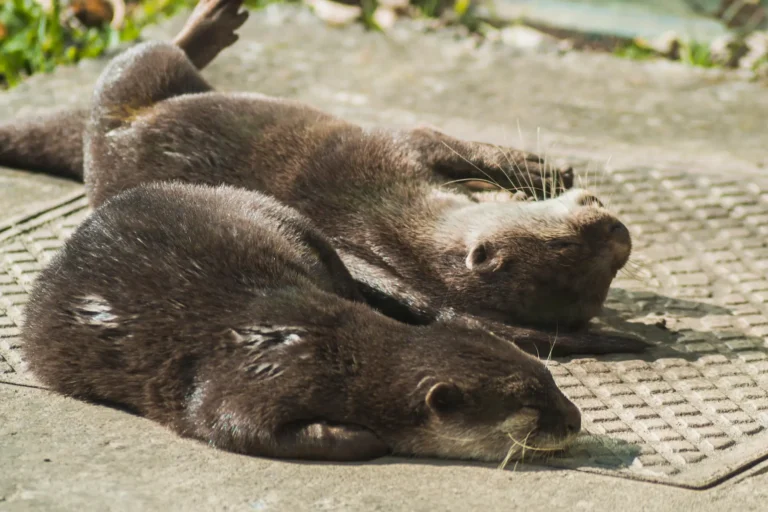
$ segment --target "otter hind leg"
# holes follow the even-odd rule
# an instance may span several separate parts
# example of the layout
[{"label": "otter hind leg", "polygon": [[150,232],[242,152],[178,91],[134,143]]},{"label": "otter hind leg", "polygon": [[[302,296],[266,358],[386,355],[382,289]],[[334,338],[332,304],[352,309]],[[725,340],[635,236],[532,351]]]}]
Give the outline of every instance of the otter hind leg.
[{"label": "otter hind leg", "polygon": [[211,87],[198,72],[213,60],[219,53],[237,40],[236,30],[248,19],[248,11],[238,12],[244,0],[200,0],[182,29],[172,43],[149,42],[137,46],[116,57],[103,72],[97,86],[94,104],[94,110],[108,117],[107,121],[131,120],[138,111],[166,99],[180,95],[210,91]]},{"label": "otter hind leg", "polygon": [[490,188],[523,191],[541,198],[552,197],[573,186],[573,171],[570,167],[564,168],[557,168],[540,156],[515,149],[500,147],[491,144],[467,141],[455,138],[429,127],[420,127],[408,132],[407,139],[411,146],[418,154],[423,164],[429,167],[442,178],[467,182],[471,188],[480,189]]},{"label": "otter hind leg", "polygon": [[248,19],[248,11],[238,12],[244,0],[200,0],[182,29],[173,42],[183,50],[198,69],[203,69],[222,51],[236,42],[239,38],[235,32]]}]

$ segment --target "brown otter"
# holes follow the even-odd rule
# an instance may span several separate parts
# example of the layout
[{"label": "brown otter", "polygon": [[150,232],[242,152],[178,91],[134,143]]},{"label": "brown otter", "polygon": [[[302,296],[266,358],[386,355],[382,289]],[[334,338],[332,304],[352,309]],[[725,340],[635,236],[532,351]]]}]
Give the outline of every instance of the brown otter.
[{"label": "brown otter", "polygon": [[486,333],[442,325],[412,326],[397,322],[356,301],[355,283],[324,236],[297,212],[261,194],[240,189],[172,183],[155,183],[134,188],[109,199],[79,226],[36,282],[26,312],[23,347],[33,373],[55,390],[75,397],[119,405],[222,449],[262,456],[338,460],[368,459],[389,453],[498,461],[521,443],[545,450],[562,446],[580,430],[580,412],[560,391],[544,365],[506,341]]},{"label": "brown otter", "polygon": [[[175,44],[144,43],[115,58],[100,77],[85,132],[83,150],[85,183],[93,206],[118,192],[148,181],[174,180],[215,185],[224,183],[268,193],[312,218],[333,243],[372,305],[402,320],[417,324],[445,320],[481,326],[514,340],[529,349],[549,351],[554,334],[514,327],[510,323],[569,329],[583,326],[600,311],[612,279],[628,258],[632,245],[627,229],[590,194],[576,189],[556,198],[538,202],[482,201],[447,183],[456,180],[489,178],[521,188],[534,175],[533,192],[553,187],[558,180],[567,188],[573,183],[571,171],[547,173],[542,159],[528,154],[455,139],[428,128],[400,132],[366,130],[300,103],[252,94],[214,92],[197,71],[235,39],[233,33],[245,17],[237,12],[240,0],[202,0]],[[34,123],[0,129],[1,163],[29,162],[32,152],[38,153],[37,166],[52,172],[79,174],[77,151],[63,155],[64,169],[57,168],[48,143],[40,129],[63,133],[59,123],[46,128]],[[554,350],[556,354],[640,351],[646,345],[635,340],[584,333],[558,334]]]}]

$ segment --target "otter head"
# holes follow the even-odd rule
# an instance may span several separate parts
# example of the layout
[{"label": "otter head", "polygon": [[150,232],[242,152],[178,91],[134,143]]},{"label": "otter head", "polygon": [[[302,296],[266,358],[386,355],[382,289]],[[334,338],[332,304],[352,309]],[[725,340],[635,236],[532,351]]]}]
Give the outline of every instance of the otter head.
[{"label": "otter head", "polygon": [[492,461],[504,460],[507,456],[527,457],[563,449],[574,439],[581,429],[581,415],[579,409],[560,391],[550,373],[541,361],[522,352],[511,343],[495,338],[475,332],[467,337],[467,343],[457,342],[446,344],[446,349],[439,354],[443,361],[430,368],[425,367],[411,397],[412,417],[418,418],[418,426],[408,433],[406,450],[417,455]]},{"label": "otter head", "polygon": [[566,328],[579,328],[600,312],[613,278],[628,260],[631,250],[631,239],[627,228],[593,195],[581,189],[573,189],[556,198],[535,202],[482,203],[469,208],[462,220],[464,239],[449,248],[450,271],[442,272],[455,302],[473,313],[501,321]]}]

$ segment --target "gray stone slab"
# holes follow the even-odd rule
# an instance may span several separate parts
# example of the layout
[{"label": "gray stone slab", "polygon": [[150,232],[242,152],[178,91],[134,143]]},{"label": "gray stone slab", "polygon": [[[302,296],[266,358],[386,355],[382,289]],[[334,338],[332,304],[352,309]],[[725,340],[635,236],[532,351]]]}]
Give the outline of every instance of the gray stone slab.
[{"label": "gray stone slab", "polygon": [[15,218],[22,217],[26,212],[38,210],[53,198],[61,197],[69,193],[80,190],[79,184],[63,179],[54,179],[47,176],[38,175],[0,168],[0,222],[8,223]]}]

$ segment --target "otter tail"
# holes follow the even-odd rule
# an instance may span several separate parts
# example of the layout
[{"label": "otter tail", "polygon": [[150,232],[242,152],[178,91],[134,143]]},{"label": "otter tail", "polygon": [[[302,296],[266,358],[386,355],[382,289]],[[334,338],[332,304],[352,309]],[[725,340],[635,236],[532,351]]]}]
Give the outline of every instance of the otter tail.
[{"label": "otter tail", "polygon": [[43,115],[15,120],[0,124],[0,165],[18,169],[38,172],[83,181],[83,137],[88,113],[88,109],[71,109]]}]

